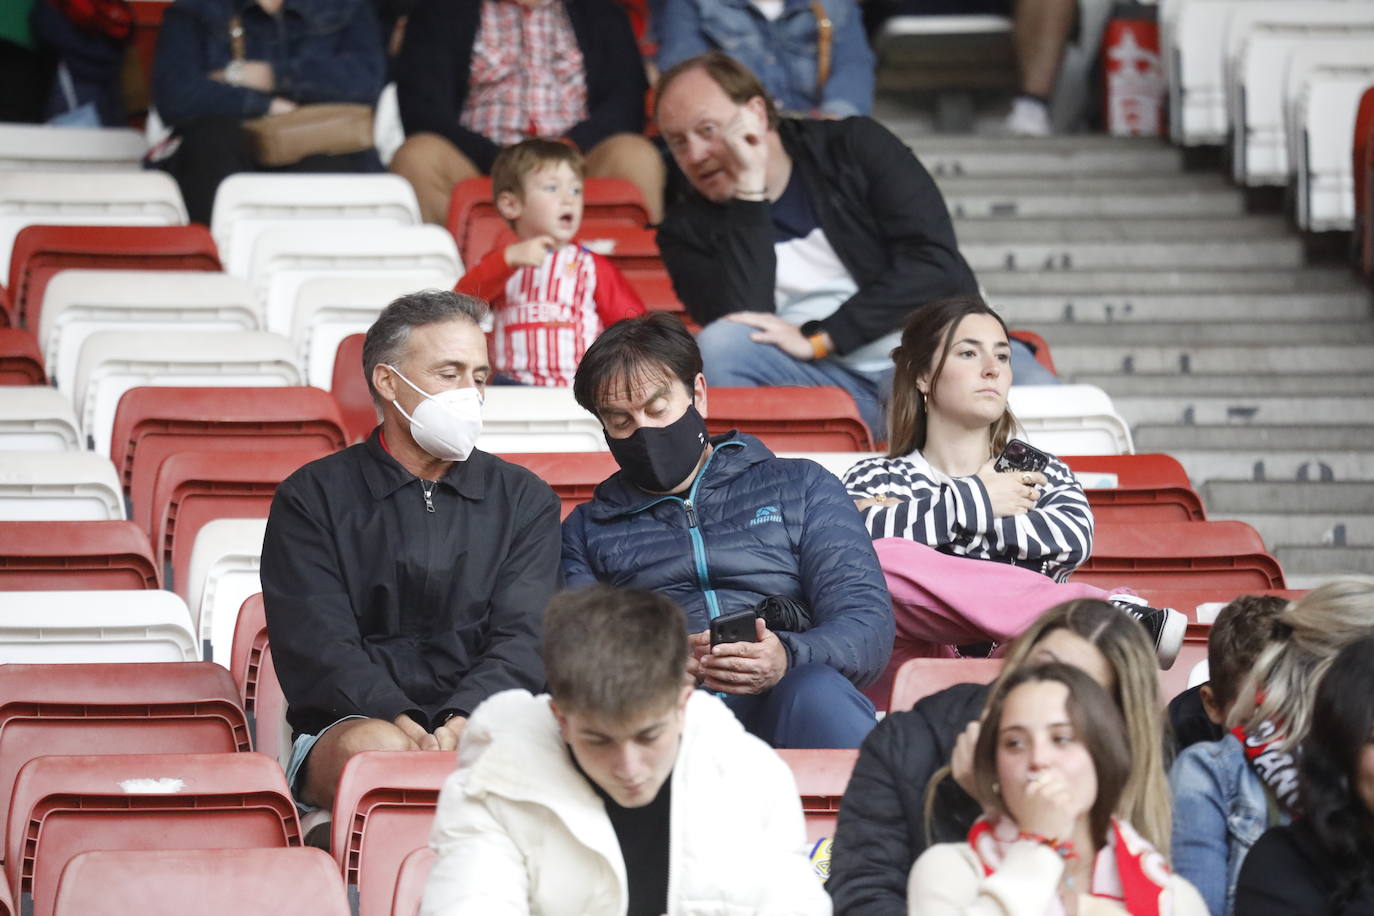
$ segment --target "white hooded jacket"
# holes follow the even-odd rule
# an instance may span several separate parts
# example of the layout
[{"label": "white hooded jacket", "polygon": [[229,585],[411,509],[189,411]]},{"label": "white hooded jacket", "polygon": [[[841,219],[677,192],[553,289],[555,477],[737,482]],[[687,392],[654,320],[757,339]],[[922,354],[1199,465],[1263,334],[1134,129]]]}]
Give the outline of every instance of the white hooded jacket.
[{"label": "white hooded jacket", "polygon": [[[619,843],[600,797],[574,766],[546,697],[512,689],[492,696],[475,711],[463,733],[457,770],[445,781],[429,842],[438,854],[421,905],[421,916],[536,914],[543,916],[623,916],[628,905],[627,877]],[[679,751],[672,774],[667,916],[742,916],[746,914],[829,915],[831,903],[810,865],[799,797],[790,769],[765,743],[746,732],[724,703],[700,690],[689,696]]]}]

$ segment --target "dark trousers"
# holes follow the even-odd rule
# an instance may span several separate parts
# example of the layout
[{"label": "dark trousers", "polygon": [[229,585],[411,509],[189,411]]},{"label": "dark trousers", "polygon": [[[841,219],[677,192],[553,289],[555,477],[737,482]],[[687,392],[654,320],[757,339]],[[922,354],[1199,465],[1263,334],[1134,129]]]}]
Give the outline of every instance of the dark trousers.
[{"label": "dark trousers", "polygon": [[173,154],[155,165],[171,174],[180,187],[191,221],[209,226],[215,194],[220,182],[229,175],[241,172],[327,172],[331,173],[380,172],[383,168],[375,149],[340,155],[312,155],[292,165],[274,168],[261,167],[255,161],[248,139],[238,118],[218,116],[200,119],[178,128],[181,143]]},{"label": "dark trousers", "polygon": [[775,748],[857,748],[876,723],[874,706],[854,685],[835,669],[816,663],[808,663],[789,670],[773,689],[761,695],[726,695],[724,700],[747,730]]}]

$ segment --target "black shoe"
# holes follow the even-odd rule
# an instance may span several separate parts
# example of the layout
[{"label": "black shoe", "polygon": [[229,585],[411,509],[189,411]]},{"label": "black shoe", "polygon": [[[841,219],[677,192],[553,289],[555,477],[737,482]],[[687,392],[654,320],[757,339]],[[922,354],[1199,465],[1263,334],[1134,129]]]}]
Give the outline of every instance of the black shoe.
[{"label": "black shoe", "polygon": [[1107,600],[1142,623],[1155,647],[1160,669],[1171,668],[1179,652],[1186,632],[1187,617],[1175,609],[1150,607],[1141,597],[1117,593]]}]

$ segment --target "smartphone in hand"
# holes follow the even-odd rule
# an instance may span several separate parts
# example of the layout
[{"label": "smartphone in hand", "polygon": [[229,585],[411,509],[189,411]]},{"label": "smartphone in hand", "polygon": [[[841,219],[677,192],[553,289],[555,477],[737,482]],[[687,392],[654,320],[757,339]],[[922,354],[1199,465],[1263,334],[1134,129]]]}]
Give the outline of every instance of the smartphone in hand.
[{"label": "smartphone in hand", "polygon": [[755,622],[757,615],[754,609],[750,608],[713,618],[710,622],[710,642],[712,646],[724,643],[743,642],[757,642],[757,634]]},{"label": "smartphone in hand", "polygon": [[994,470],[999,473],[1009,471],[1042,472],[1050,460],[1050,456],[1019,439],[1011,439],[994,464]]}]

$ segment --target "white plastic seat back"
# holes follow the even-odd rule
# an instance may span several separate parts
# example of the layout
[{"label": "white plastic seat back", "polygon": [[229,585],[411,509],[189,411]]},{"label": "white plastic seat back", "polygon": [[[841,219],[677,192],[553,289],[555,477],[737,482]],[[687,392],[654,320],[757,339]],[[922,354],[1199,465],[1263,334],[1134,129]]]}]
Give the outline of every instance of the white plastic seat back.
[{"label": "white plastic seat back", "polygon": [[136,171],[114,175],[108,173],[0,171],[0,277],[8,278],[10,256],[14,240],[21,229],[29,225],[185,225],[187,214],[178,186],[170,176],[160,171]]},{"label": "white plastic seat back", "polygon": [[1198,662],[1190,669],[1187,681],[1187,689],[1191,689],[1197,686],[1207,683],[1210,679],[1209,660],[1204,658]]},{"label": "white plastic seat back", "polygon": [[120,480],[111,459],[105,455],[85,451],[41,452],[23,451],[0,452],[0,521],[90,521],[123,520],[126,516]]},{"label": "white plastic seat back", "polygon": [[1290,119],[1290,155],[1296,171],[1295,215],[1300,228],[1311,232],[1350,231],[1355,223],[1355,189],[1353,161],[1355,121],[1361,98],[1366,90],[1374,85],[1374,52],[1363,66],[1324,65],[1308,72],[1303,91],[1295,104]]},{"label": "white plastic seat back", "polygon": [[90,334],[80,352],[74,389],[76,408],[82,422],[82,429],[97,452],[108,455],[115,412],[121,395],[131,388],[141,386],[275,387],[302,385],[289,340],[284,337],[263,332],[166,332],[101,331]]},{"label": "white plastic seat back", "polygon": [[218,519],[207,522],[197,533],[191,554],[186,594],[201,644],[202,658],[228,667],[231,657],[233,635],[239,609],[248,597],[261,591],[259,572],[266,519]]},{"label": "white plastic seat back", "polygon": [[1239,9],[1248,5],[1278,6],[1288,0],[1187,0],[1179,3],[1176,13],[1165,22],[1165,29],[1161,35],[1170,81],[1171,136],[1176,142],[1187,146],[1220,144],[1226,142],[1228,129],[1225,87],[1226,59],[1218,49],[1223,46],[1232,15]]},{"label": "white plastic seat back", "polygon": [[483,431],[477,447],[492,454],[535,452],[607,451],[601,423],[577,404],[570,389],[517,386],[487,386],[483,413]]},{"label": "white plastic seat back", "polygon": [[875,457],[879,457],[884,453],[874,452],[778,452],[778,457],[790,458],[809,459],[819,464],[834,475],[838,479],[842,481],[851,467],[863,460]]},{"label": "white plastic seat back", "polygon": [[72,406],[62,394],[50,386],[5,386],[0,397],[0,451],[69,451],[81,449],[83,442]]},{"label": "white plastic seat back", "polygon": [[[1365,61],[1374,45],[1374,4],[1368,4],[1369,21],[1361,24],[1256,21],[1247,32],[1231,70],[1233,78],[1227,89],[1232,131],[1233,179],[1247,186],[1280,186],[1287,183],[1290,170],[1285,119],[1286,82],[1290,79],[1301,80],[1303,73],[1325,57],[1337,62],[1365,47]],[[1367,6],[1343,1],[1338,6]]]},{"label": "white plastic seat back", "polygon": [[1010,388],[1009,405],[1024,431],[1026,440],[1035,447],[1055,455],[1096,455],[1129,454],[1134,452],[1129,425],[1115,410],[1109,396],[1100,388],[1090,385],[1017,385]]},{"label": "white plastic seat back", "polygon": [[204,271],[134,271],[128,270],[62,270],[51,278],[44,295],[38,335],[47,370],[57,387],[72,398],[81,347],[90,334],[103,330],[150,331],[257,331],[261,325],[259,310],[246,283],[223,273]]},{"label": "white plastic seat back", "polygon": [[453,236],[439,226],[352,226],[342,223],[302,233],[294,229],[274,228],[260,233],[255,244],[249,281],[259,302],[263,304],[266,330],[289,335],[293,326],[292,310],[300,284],[312,276],[329,275],[360,278],[383,276],[392,272],[438,274],[447,278],[446,288],[451,289],[463,271]]},{"label": "white plastic seat back", "polygon": [[223,180],[216,192],[210,227],[226,271],[245,278],[251,269],[255,239],[261,232],[279,227],[305,233],[347,222],[376,226],[418,225],[421,221],[416,197],[410,183],[396,174],[380,174],[238,173]]},{"label": "white plastic seat back", "polygon": [[198,661],[189,611],[179,596],[164,590],[115,590],[106,591],[6,591],[0,605],[0,663],[41,664],[62,663]]},{"label": "white plastic seat back", "polygon": [[291,337],[308,384],[328,390],[332,384],[334,362],[339,345],[345,337],[355,333],[366,332],[387,304],[405,294],[429,288],[451,289],[455,281],[445,272],[410,272],[398,271],[372,277],[343,277],[326,274],[305,278],[297,288],[295,302],[291,310],[293,317]]},{"label": "white plastic seat back", "polygon": [[125,128],[80,128],[4,123],[0,127],[0,170],[54,171],[58,170],[109,171],[138,171],[147,148],[143,135],[137,131]]}]

